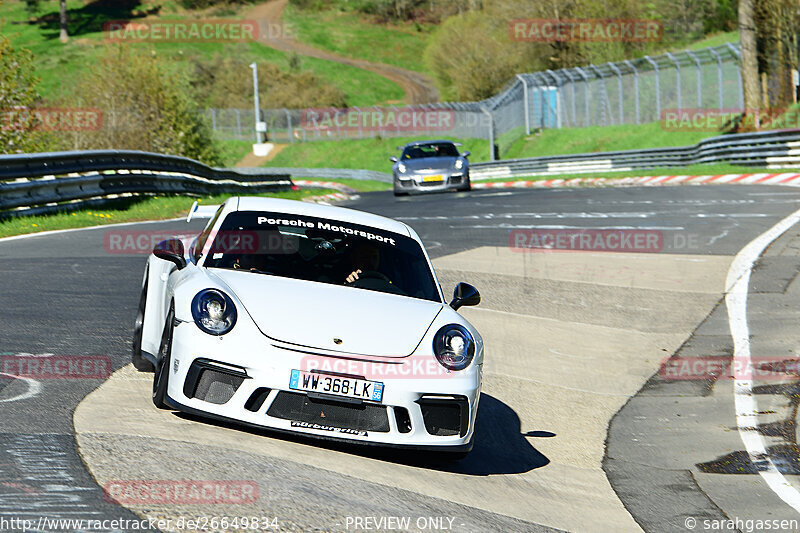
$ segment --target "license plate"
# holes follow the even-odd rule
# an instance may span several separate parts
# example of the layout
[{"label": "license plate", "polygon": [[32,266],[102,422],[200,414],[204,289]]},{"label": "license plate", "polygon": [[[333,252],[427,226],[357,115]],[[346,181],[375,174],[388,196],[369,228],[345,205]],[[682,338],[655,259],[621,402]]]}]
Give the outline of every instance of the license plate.
[{"label": "license plate", "polygon": [[421,179],[425,182],[438,182],[443,181],[443,176],[441,175],[432,175],[430,176],[426,176]]},{"label": "license plate", "polygon": [[289,389],[298,390],[372,401],[381,402],[384,389],[384,383],[356,378],[336,376],[297,370],[291,370]]}]

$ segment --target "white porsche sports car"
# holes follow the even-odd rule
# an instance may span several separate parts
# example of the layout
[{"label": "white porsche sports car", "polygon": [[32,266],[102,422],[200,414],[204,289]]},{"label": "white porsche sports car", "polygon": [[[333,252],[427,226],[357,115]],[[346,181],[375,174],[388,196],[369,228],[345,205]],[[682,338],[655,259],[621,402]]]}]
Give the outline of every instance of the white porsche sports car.
[{"label": "white porsche sports car", "polygon": [[481,302],[477,289],[465,283],[458,284],[448,305],[419,237],[409,226],[394,220],[353,210],[278,199],[235,197],[218,206],[193,207],[188,218],[211,218],[204,230],[190,242],[172,238],[159,244],[148,258],[134,331],[132,362],[140,371],[154,371],[153,400],[156,406],[259,427],[359,443],[427,449],[462,456],[471,449],[481,386],[484,348],[480,334],[456,309]]}]

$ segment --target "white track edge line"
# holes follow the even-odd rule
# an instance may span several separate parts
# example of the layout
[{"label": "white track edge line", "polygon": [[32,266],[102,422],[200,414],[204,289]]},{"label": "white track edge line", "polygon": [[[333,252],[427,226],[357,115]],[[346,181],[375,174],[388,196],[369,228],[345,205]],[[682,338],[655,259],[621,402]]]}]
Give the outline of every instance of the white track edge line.
[{"label": "white track edge line", "polygon": [[[752,367],[749,326],[747,320],[747,302],[750,276],[755,262],[769,245],[800,220],[800,209],[782,220],[745,246],[735,257],[730,266],[726,281],[726,295],[725,299],[731,335],[734,343],[733,359],[742,358],[746,364],[733,366],[737,369],[741,369],[745,372]],[[734,393],[737,429],[751,460],[771,490],[786,503],[800,513],[800,492],[794,488],[777,468],[768,454],[764,440],[756,430],[758,406],[753,391],[753,379],[741,379],[734,374]]]}]

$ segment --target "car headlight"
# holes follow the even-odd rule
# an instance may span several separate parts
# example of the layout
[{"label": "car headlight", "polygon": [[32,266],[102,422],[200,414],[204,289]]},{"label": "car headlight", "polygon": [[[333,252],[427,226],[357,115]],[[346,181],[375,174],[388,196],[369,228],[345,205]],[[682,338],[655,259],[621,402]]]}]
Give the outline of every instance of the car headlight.
[{"label": "car headlight", "polygon": [[235,325],[237,318],[236,308],[230,297],[221,291],[214,289],[206,289],[199,292],[193,299],[191,306],[192,315],[197,326],[203,331],[212,335],[222,335],[230,331]]},{"label": "car headlight", "polygon": [[463,168],[464,164],[463,160],[461,159],[457,159],[455,163],[455,168],[460,170],[461,169]]},{"label": "car headlight", "polygon": [[403,163],[399,163],[398,166],[398,171],[401,173],[405,173],[407,169],[407,168]]},{"label": "car headlight", "polygon": [[446,368],[452,370],[462,370],[468,366],[473,360],[475,353],[475,342],[473,337],[469,331],[463,326],[456,324],[449,324],[439,329],[434,338],[433,345],[434,353],[438,361]]}]

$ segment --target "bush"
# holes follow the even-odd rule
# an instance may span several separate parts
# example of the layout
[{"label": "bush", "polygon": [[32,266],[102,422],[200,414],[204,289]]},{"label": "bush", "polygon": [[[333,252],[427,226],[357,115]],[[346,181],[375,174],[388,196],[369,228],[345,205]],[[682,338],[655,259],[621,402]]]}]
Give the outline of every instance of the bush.
[{"label": "bush", "polygon": [[[262,108],[296,108],[330,106],[346,107],[347,103],[344,93],[333,85],[324,82],[310,72],[285,72],[273,64],[260,62],[258,68],[260,99]],[[225,108],[248,108],[253,106],[253,92],[252,71],[249,67],[249,62],[228,57],[223,58],[217,57],[211,62],[196,62],[195,67],[195,83],[198,94],[202,95],[201,104],[206,107]],[[291,62],[299,71],[300,63],[299,58],[297,62]]]},{"label": "bush", "polygon": [[190,157],[211,165],[219,164],[220,156],[212,138],[211,130],[193,100],[187,88],[191,86],[191,81],[174,65],[159,59],[155,55],[132,51],[127,47],[110,47],[76,91],[77,106],[101,109],[103,114],[102,127],[96,131],[77,132],[70,140],[74,149],[120,149],[148,151]]},{"label": "bush", "polygon": [[0,153],[9,154],[41,151],[46,148],[48,140],[46,135],[37,130],[36,118],[29,112],[39,98],[36,87],[39,81],[33,74],[33,54],[25,49],[15,50],[6,37],[0,37]]}]

